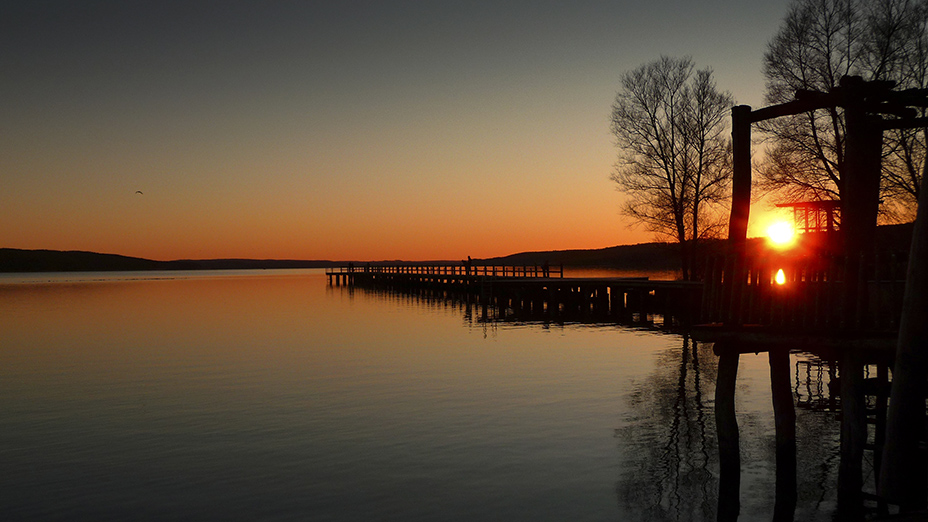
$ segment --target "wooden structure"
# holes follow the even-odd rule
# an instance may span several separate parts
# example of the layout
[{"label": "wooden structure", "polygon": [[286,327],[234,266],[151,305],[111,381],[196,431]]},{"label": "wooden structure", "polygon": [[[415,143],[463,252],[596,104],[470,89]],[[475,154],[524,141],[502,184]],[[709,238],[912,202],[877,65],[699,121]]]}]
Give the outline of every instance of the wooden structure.
[{"label": "wooden structure", "polygon": [[[706,284],[711,316],[720,322],[711,334],[720,358],[716,402],[716,415],[720,446],[720,479],[728,494],[737,497],[737,480],[732,476],[741,468],[733,396],[739,353],[756,347],[747,327],[755,318],[769,328],[779,321],[784,331],[808,325],[804,309],[826,307],[827,313],[816,316],[811,329],[822,339],[845,345],[839,354],[842,417],[838,515],[842,519],[858,519],[862,511],[862,458],[867,439],[864,369],[867,355],[856,343],[873,332],[874,313],[883,311],[880,301],[885,294],[880,274],[898,272],[894,262],[883,269],[868,247],[875,234],[881,174],[882,134],[886,128],[928,128],[928,119],[918,117],[914,107],[928,108],[928,89],[893,91],[893,82],[864,80],[859,77],[845,77],[828,92],[798,91],[793,102],[754,110],[745,105],[732,108],[733,182],[728,251],[719,269],[713,268]],[[751,125],[760,121],[823,109],[843,111],[845,119],[845,168],[842,173],[841,204],[842,255],[804,261],[805,268],[784,269],[800,289],[776,295],[771,288],[768,269],[750,258],[746,238],[751,199]],[[926,370],[928,363],[928,334],[924,318],[928,311],[928,274],[917,265],[928,262],[928,246],[924,259],[915,258],[909,263],[905,294],[906,306],[890,307],[886,329],[891,341],[900,322],[912,325],[912,333],[900,335],[898,352],[906,358],[897,362],[894,374],[892,405],[903,404],[905,412],[889,419],[886,442],[891,459],[885,459],[878,487],[881,494],[899,504],[923,505],[926,494],[924,464],[924,452],[918,449],[918,442],[925,439],[920,420],[925,417]],[[788,356],[789,345],[770,350],[771,381],[776,419],[777,467],[795,468],[795,419],[793,403],[777,391],[782,388],[782,359]],[[896,278],[891,276],[886,289],[894,299],[900,293]],[[791,484],[784,482],[784,499],[795,498],[795,476]],[[913,292],[913,270],[923,273],[923,285]],[[903,347],[903,337],[920,348]],[[762,302],[761,308],[745,307],[745,303]],[[920,205],[919,220],[924,221],[924,205]],[[777,478],[777,499],[782,496]],[[928,224],[924,241],[928,245]]]},{"label": "wooden structure", "polygon": [[568,317],[574,319],[610,317],[618,321],[649,322],[649,317],[660,316],[664,324],[691,324],[696,320],[702,296],[702,282],[658,281],[645,278],[597,277],[564,277],[563,267],[492,265],[430,265],[389,265],[338,267],[325,270],[329,284],[446,296],[461,295],[479,305],[484,319],[501,320],[517,319],[542,320]]},{"label": "wooden structure", "polygon": [[840,201],[834,200],[820,200],[816,201],[783,203],[775,205],[780,208],[791,208],[793,212],[794,229],[798,232],[807,233],[825,232],[829,233],[837,231],[840,223]]},{"label": "wooden structure", "polygon": [[326,275],[329,283],[338,286],[344,284],[355,284],[356,280],[363,283],[390,281],[410,281],[437,283],[453,285],[465,285],[486,277],[512,279],[563,278],[563,266],[552,267],[541,265],[471,265],[463,264],[423,264],[377,265],[366,264],[361,266],[349,265],[326,269]]}]

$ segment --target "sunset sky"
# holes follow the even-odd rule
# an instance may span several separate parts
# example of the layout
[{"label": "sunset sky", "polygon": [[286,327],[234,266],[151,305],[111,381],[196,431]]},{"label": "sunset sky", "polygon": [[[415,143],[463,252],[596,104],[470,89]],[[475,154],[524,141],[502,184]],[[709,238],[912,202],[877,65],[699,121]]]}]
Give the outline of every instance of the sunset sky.
[{"label": "sunset sky", "polygon": [[617,154],[609,129],[609,114],[623,72],[662,55],[692,56],[698,67],[713,67],[719,87],[732,93],[738,103],[763,107],[762,54],[787,11],[788,0],[442,1],[55,1],[0,1],[0,247],[98,251],[158,259],[239,257],[293,259],[450,259],[490,257],[523,251],[605,247],[653,240],[647,230],[630,228],[619,212],[623,198],[609,178]]}]

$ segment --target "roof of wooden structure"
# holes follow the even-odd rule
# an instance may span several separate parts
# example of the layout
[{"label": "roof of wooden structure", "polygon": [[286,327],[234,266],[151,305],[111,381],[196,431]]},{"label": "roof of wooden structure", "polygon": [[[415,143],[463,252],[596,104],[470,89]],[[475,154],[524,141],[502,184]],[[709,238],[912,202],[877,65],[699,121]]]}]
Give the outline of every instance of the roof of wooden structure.
[{"label": "roof of wooden structure", "polygon": [[781,208],[801,208],[821,210],[829,210],[841,207],[841,202],[838,200],[820,200],[817,201],[791,202],[776,204],[776,207]]}]

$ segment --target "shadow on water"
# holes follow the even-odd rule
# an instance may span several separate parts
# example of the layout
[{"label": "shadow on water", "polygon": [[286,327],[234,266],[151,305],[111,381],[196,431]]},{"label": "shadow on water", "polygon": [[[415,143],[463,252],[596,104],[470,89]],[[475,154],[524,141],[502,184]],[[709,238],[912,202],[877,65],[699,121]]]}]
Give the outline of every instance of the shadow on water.
[{"label": "shadow on water", "polygon": [[[634,520],[665,521],[754,520],[797,521],[862,519],[883,511],[867,493],[875,489],[876,452],[869,450],[857,464],[841,453],[841,424],[847,417],[842,410],[841,368],[855,363],[865,382],[883,371],[878,364],[836,360],[833,354],[790,351],[788,346],[760,352],[694,341],[675,324],[665,324],[661,315],[597,316],[583,310],[506,309],[497,311],[454,294],[343,287],[332,292],[361,292],[390,302],[441,309],[461,317],[466,327],[483,327],[485,335],[500,325],[547,328],[572,324],[614,326],[677,333],[682,344],[661,354],[656,369],[628,394],[628,415],[614,433],[622,464],[614,485],[618,506]],[[876,438],[881,424],[872,418],[861,436],[870,442]],[[868,412],[877,410],[882,398],[858,393]],[[742,408],[744,400],[754,401],[749,415]],[[749,387],[751,398],[741,397]]]}]

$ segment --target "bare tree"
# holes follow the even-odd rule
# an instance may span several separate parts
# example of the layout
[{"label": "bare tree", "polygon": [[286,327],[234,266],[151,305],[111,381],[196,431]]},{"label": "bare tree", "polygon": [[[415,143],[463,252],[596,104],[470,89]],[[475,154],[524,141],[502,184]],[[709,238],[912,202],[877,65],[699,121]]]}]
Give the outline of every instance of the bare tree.
[{"label": "bare tree", "polygon": [[718,235],[724,224],[723,214],[717,211],[729,192],[731,174],[730,141],[727,131],[730,109],[734,104],[732,96],[717,89],[710,69],[696,70],[692,58],[663,57],[625,73],[622,77],[622,87],[613,103],[611,128],[620,154],[611,178],[628,197],[622,212],[658,235],[681,243],[683,279],[691,279],[692,257],[699,239]]},{"label": "bare tree", "polygon": [[[928,0],[794,0],[779,31],[769,44],[764,58],[763,71],[767,81],[766,101],[771,104],[785,103],[793,99],[797,90],[827,91],[836,86],[844,75],[858,75],[867,80],[894,80],[899,88],[925,88],[928,77]],[[845,171],[845,124],[843,110],[830,108],[764,122],[761,126],[771,139],[767,161],[760,168],[766,187],[780,191],[784,199],[840,199],[844,190],[841,176]],[[923,130],[895,130],[885,132],[881,192],[883,215],[890,217],[908,217],[917,199],[920,175],[925,155],[925,134]]]}]

